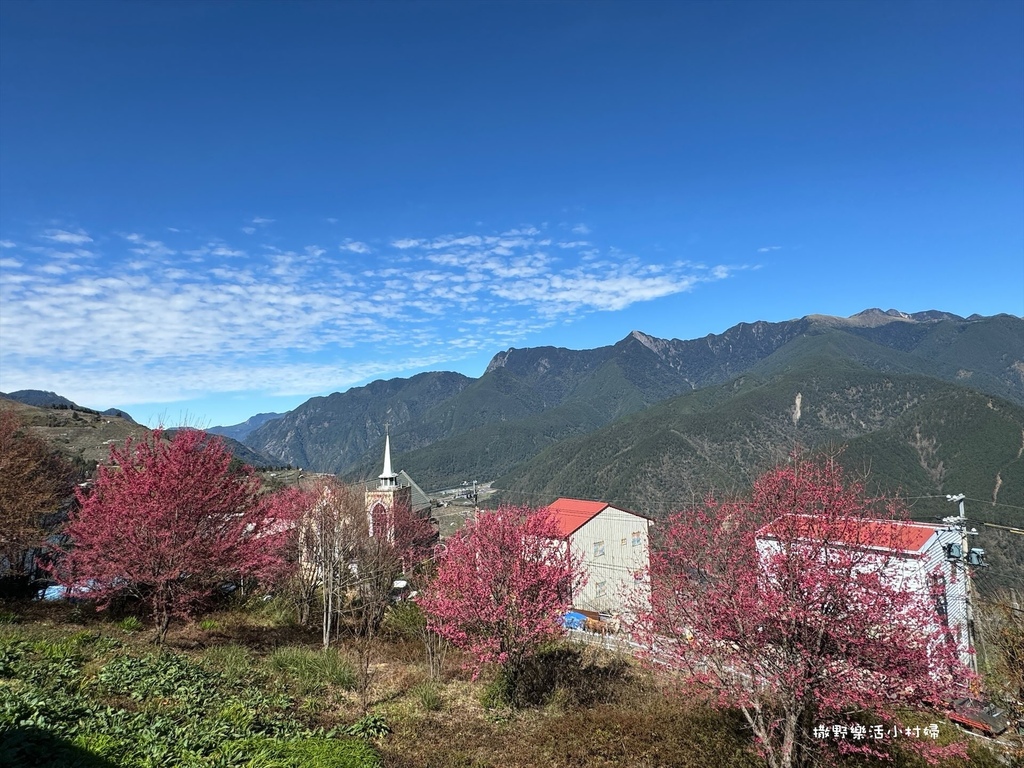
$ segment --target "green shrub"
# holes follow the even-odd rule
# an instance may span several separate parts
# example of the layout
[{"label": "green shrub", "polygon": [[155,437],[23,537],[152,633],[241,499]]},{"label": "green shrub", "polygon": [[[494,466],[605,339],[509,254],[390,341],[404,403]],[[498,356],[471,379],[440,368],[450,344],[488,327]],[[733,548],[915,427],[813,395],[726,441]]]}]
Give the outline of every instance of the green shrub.
[{"label": "green shrub", "polygon": [[0,625],[11,625],[18,624],[21,620],[20,616],[16,613],[8,611],[0,611]]},{"label": "green shrub", "polygon": [[387,635],[393,638],[412,640],[418,640],[427,623],[426,616],[414,601],[403,601],[392,606],[388,611],[385,617],[382,628]]},{"label": "green shrub", "polygon": [[[359,740],[330,738],[320,729],[311,730],[294,716],[295,701],[256,682],[243,671],[252,666],[248,650],[236,647],[212,653],[199,665],[183,655],[168,653],[115,657],[100,666],[94,678],[83,678],[82,666],[98,656],[102,644],[92,632],[81,632],[67,636],[49,637],[32,642],[15,635],[0,636],[0,673],[7,678],[0,686],[0,765],[17,768],[41,765],[96,767],[151,768],[167,766],[186,768],[294,767],[371,768],[381,764],[376,751]],[[330,669],[338,653],[320,654],[319,673],[337,680],[338,673]],[[240,670],[239,679],[233,683],[215,667],[210,658]]]},{"label": "green shrub", "polygon": [[211,631],[215,630],[219,628],[219,622],[213,619],[206,618],[200,621],[198,626],[204,631]]},{"label": "green shrub", "polygon": [[560,706],[588,706],[613,699],[616,687],[629,681],[630,671],[628,663],[616,657],[602,663],[585,660],[582,645],[561,642],[545,646],[514,669],[502,669],[494,681],[486,686],[480,701],[487,710],[510,705],[514,708],[546,705],[557,693]]},{"label": "green shrub", "polygon": [[282,596],[275,596],[269,600],[264,596],[257,596],[249,599],[244,605],[244,609],[250,619],[266,627],[288,627],[296,625],[296,612],[295,607],[289,600]]},{"label": "green shrub", "polygon": [[481,704],[485,709],[490,710],[504,708],[510,706],[512,701],[512,688],[508,676],[504,671],[500,671],[494,680],[485,685],[480,697]]}]

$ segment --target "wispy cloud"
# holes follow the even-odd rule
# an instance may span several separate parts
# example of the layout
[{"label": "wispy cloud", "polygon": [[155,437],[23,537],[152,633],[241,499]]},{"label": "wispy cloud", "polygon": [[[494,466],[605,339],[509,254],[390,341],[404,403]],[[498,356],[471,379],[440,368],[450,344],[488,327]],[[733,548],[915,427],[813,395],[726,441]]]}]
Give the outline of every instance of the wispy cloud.
[{"label": "wispy cloud", "polygon": [[124,239],[135,246],[129,249],[130,252],[139,255],[159,258],[167,256],[174,255],[176,251],[166,246],[163,242],[155,240],[148,240],[142,235],[137,233],[123,234]]},{"label": "wispy cloud", "polygon": [[372,250],[367,244],[359,241],[347,240],[339,245],[339,250],[345,251],[358,254],[369,254]]},{"label": "wispy cloud", "polygon": [[[736,267],[676,261],[649,262],[624,252],[582,241],[555,242],[540,228],[524,226],[495,233],[407,237],[373,249],[363,241],[347,238],[335,250],[313,245],[242,250],[227,241],[180,234],[167,243],[134,231],[101,241],[89,251],[79,246],[94,242],[87,234],[52,230],[46,236],[54,245],[17,250],[3,260],[4,279],[0,284],[0,389],[47,388],[86,402],[123,404],[174,400],[216,392],[253,391],[310,395],[416,367],[438,366],[516,345],[547,327],[693,290],[701,283],[727,279]],[[351,254],[361,255],[359,272],[353,272]]]},{"label": "wispy cloud", "polygon": [[266,218],[257,216],[252,219],[250,223],[257,225],[265,225],[270,224],[275,222],[275,219],[270,218]]},{"label": "wispy cloud", "polygon": [[44,239],[63,244],[81,245],[93,242],[92,238],[82,230],[75,232],[71,232],[63,230],[48,230],[40,236]]},{"label": "wispy cloud", "polygon": [[766,253],[774,251],[781,250],[783,246],[774,245],[772,246],[766,246],[758,248],[757,251],[759,253]]},{"label": "wispy cloud", "polygon": [[592,231],[590,227],[585,224],[581,223],[572,227],[571,231],[576,234],[583,235],[589,235]]},{"label": "wispy cloud", "polygon": [[16,247],[16,243],[14,241],[6,240],[0,240],[0,248],[4,248],[7,249]]}]

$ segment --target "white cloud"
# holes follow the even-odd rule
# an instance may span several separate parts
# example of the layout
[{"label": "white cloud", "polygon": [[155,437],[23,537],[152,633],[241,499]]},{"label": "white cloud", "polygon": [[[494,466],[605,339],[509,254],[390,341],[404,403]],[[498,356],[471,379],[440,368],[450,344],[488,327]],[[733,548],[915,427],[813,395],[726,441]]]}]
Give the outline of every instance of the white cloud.
[{"label": "white cloud", "polygon": [[328,223],[334,224],[338,223],[338,219],[333,217],[329,217],[325,219]]},{"label": "white cloud", "polygon": [[56,242],[64,244],[81,245],[88,243],[93,242],[92,238],[82,230],[75,232],[70,232],[63,230],[48,230],[40,237]]},{"label": "white cloud", "polygon": [[[339,250],[360,254],[367,254],[371,253],[371,248],[365,243],[359,241],[347,240],[338,246]],[[394,247],[402,247],[397,245]]]},{"label": "white cloud", "polygon": [[[178,253],[160,241],[132,231],[92,249],[37,247],[38,259],[3,259],[4,279],[0,283],[0,389],[47,388],[71,396],[87,388],[91,394],[73,398],[86,403],[171,401],[203,392],[259,391],[304,394],[357,384],[371,376],[398,374],[423,360],[422,367],[519,344],[542,328],[692,290],[702,282],[726,279],[736,267],[642,260],[623,252],[582,241],[554,242],[535,226],[501,232],[398,239],[383,247],[387,258],[366,257],[357,273],[345,257],[317,245],[238,250],[218,239],[182,242]],[[347,238],[338,248],[343,253],[372,254],[367,243]]]},{"label": "white cloud", "polygon": [[16,243],[12,241],[8,240],[0,240],[0,248],[8,249],[16,247]]},{"label": "white cloud", "polygon": [[591,234],[592,230],[586,224],[580,223],[573,227],[572,227],[571,231],[576,234],[583,235],[587,235]]},{"label": "white cloud", "polygon": [[767,246],[758,248],[757,251],[759,253],[765,253],[780,250],[782,249],[782,246],[776,246]]},{"label": "white cloud", "polygon": [[275,222],[275,219],[260,217],[256,216],[251,221],[252,224],[261,225],[265,225],[270,224]]},{"label": "white cloud", "polygon": [[242,232],[248,235],[253,235],[256,231],[255,227],[246,226],[241,228]]},{"label": "white cloud", "polygon": [[209,247],[209,254],[214,256],[225,257],[243,257],[247,255],[245,251],[232,249],[224,245],[210,244]]},{"label": "white cloud", "polygon": [[123,238],[137,247],[129,249],[134,254],[158,258],[174,255],[177,252],[166,246],[163,242],[154,240],[147,240],[143,235],[136,233],[124,234]]}]

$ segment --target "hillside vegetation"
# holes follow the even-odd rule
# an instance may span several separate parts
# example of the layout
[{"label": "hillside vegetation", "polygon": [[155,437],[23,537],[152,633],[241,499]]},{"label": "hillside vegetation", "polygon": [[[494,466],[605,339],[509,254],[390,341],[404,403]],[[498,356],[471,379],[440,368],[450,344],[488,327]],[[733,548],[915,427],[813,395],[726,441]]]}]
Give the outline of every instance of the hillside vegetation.
[{"label": "hillside vegetation", "polygon": [[[317,633],[293,626],[277,601],[251,603],[209,614],[199,623],[171,631],[169,648],[155,651],[137,618],[105,616],[64,604],[31,605],[0,614],[0,763],[11,768],[139,768],[155,766],[206,768],[467,768],[643,768],[647,766],[754,768],[760,764],[753,741],[737,714],[675,695],[672,678],[659,679],[623,656],[574,643],[548,647],[537,669],[548,671],[538,679],[540,703],[517,711],[495,703],[493,679],[472,680],[454,657],[438,682],[429,680],[421,646],[404,635],[401,622],[388,619],[389,635],[376,660],[372,706],[364,713],[353,690],[353,657],[348,649],[321,651]],[[907,724],[939,723],[940,743],[968,740],[940,715],[900,715]],[[899,738],[881,745],[894,756],[894,768],[924,768],[925,762],[902,751]],[[970,765],[995,768],[999,763],[995,751],[969,741]],[[969,763],[951,758],[937,768],[962,768]],[[840,768],[864,765],[863,761],[839,759]]]},{"label": "hillside vegetation", "polygon": [[[550,347],[508,350],[495,356],[484,375],[475,380],[453,373],[425,373],[412,378],[381,381],[323,398],[315,398],[249,433],[245,443],[276,460],[317,471],[338,472],[352,479],[372,478],[378,472],[385,428],[389,428],[397,462],[428,489],[472,479],[488,480],[510,473],[559,441],[579,437],[673,397],[732,382],[749,373],[761,379],[790,370],[803,371],[815,355],[827,354],[832,361],[885,374],[916,375],[958,385],[1024,405],[1024,320],[1010,316],[960,318],[940,311],[908,315],[870,310],[850,318],[812,316],[780,323],[741,323],[723,333],[689,341],[658,339],[636,331],[612,346],[579,351]],[[750,467],[744,476],[730,476],[726,482],[737,486],[755,470]],[[709,401],[695,400],[694,409]],[[711,428],[708,440],[718,439]]]}]

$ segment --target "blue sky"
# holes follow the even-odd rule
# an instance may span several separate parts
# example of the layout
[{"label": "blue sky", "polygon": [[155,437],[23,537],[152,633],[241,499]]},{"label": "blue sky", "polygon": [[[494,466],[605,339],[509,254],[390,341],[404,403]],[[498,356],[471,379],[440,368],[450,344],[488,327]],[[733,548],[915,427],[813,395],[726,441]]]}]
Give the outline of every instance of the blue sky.
[{"label": "blue sky", "polygon": [[0,391],[47,388],[93,408],[122,407],[144,423],[230,424],[369,381],[436,369],[480,375],[493,354],[511,346],[592,347],[614,343],[635,328],[659,337],[696,338],[745,321],[788,319],[814,313],[849,315],[869,307],[1024,315],[1024,7],[1018,2],[336,2],[6,2],[0,3]]}]

